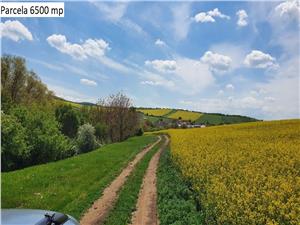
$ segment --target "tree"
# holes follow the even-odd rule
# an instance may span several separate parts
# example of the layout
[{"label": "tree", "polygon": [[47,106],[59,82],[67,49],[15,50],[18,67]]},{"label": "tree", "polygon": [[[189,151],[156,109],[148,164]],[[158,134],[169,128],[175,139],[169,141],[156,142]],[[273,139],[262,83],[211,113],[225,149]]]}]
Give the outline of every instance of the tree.
[{"label": "tree", "polygon": [[73,138],[76,136],[78,128],[80,124],[80,119],[79,114],[72,106],[64,104],[65,105],[60,105],[56,108],[55,113],[56,118],[59,122],[61,125],[61,130],[63,134],[71,138]]},{"label": "tree", "polygon": [[143,129],[144,128],[139,128],[137,131],[136,135],[138,136],[142,136],[144,132]]},{"label": "tree", "polygon": [[35,104],[47,104],[52,100],[53,93],[47,89],[46,85],[43,84],[38,77],[33,71],[29,72],[26,67],[26,63],[24,58],[19,57],[7,55],[1,57],[1,93],[3,109],[5,111],[9,110],[10,106],[14,104],[20,104],[20,103],[28,105]]},{"label": "tree", "polygon": [[106,139],[107,135],[107,127],[104,123],[100,123],[100,122],[96,124],[95,129],[95,136],[99,139],[97,140],[104,141]]},{"label": "tree", "polygon": [[10,114],[15,117],[24,128],[27,135],[26,140],[28,144],[30,150],[27,165],[33,165],[43,163],[60,159],[66,157],[65,155],[70,155],[70,151],[72,147],[70,141],[61,133],[59,129],[59,125],[55,118],[54,113],[50,111],[43,111],[43,109],[36,107],[32,107],[18,106],[11,109]]},{"label": "tree", "polygon": [[139,119],[138,114],[132,104],[131,100],[125,95],[121,93],[114,94],[116,95],[111,95],[107,98],[99,101],[98,104],[104,119],[106,125],[108,125],[108,134],[112,142],[118,141],[122,141],[130,136],[135,135],[136,131],[139,126]]},{"label": "tree", "polygon": [[90,124],[85,124],[81,126],[80,126],[78,130],[77,139],[77,141],[79,149],[79,153],[83,153],[88,152],[94,149],[97,145],[95,134],[95,128]]},{"label": "tree", "polygon": [[1,118],[1,123],[2,127],[1,132],[1,165],[2,171],[8,171],[17,169],[23,167],[26,163],[29,157],[30,150],[26,140],[26,132],[23,126],[18,122],[16,117],[2,113]]}]

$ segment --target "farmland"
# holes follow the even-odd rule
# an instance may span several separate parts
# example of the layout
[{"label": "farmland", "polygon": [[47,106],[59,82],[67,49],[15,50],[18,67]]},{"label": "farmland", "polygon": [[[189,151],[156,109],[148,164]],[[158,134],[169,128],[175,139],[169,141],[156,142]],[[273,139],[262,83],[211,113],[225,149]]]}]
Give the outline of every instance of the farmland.
[{"label": "farmland", "polygon": [[249,122],[253,122],[258,121],[257,119],[245,116],[237,115],[228,115],[217,113],[205,113],[193,111],[178,109],[151,108],[137,108],[138,112],[142,113],[142,117],[144,121],[144,131],[150,131],[162,129],[174,128],[178,127],[182,123],[195,125],[202,125],[211,126],[216,125],[231,124]]},{"label": "farmland", "polygon": [[163,116],[171,112],[173,110],[171,109],[141,109],[137,110],[147,115],[154,116]]},{"label": "farmland", "polygon": [[220,114],[206,113],[208,114],[204,114],[196,120],[197,123],[214,125],[227,124],[239,123],[248,122],[252,122],[257,121],[254,119],[249,117],[236,115],[226,115]]},{"label": "farmland", "polygon": [[194,112],[182,110],[177,110],[176,112],[169,115],[168,118],[175,119],[189,120],[194,121],[198,119],[202,114],[198,112]]},{"label": "farmland", "polygon": [[206,224],[300,224],[300,218],[300,179],[299,175],[300,167],[300,120],[288,120],[284,121],[258,122],[246,124],[212,127],[204,129],[178,130],[168,130],[171,137],[171,151],[173,158],[185,177],[192,185],[197,194],[197,198],[204,211]]}]

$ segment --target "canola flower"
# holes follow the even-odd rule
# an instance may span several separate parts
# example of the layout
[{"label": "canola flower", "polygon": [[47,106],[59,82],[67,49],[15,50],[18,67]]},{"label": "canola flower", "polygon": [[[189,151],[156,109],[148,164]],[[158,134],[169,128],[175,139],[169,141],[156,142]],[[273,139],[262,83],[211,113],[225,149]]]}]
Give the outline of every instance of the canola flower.
[{"label": "canola flower", "polygon": [[206,224],[263,224],[274,225],[285,224],[300,225],[300,120],[287,120],[283,121],[260,122],[204,128],[205,129],[168,130],[171,140],[171,149],[172,157],[179,166],[184,176],[191,182],[194,189],[198,194],[198,199],[206,217]]},{"label": "canola flower", "polygon": [[183,120],[189,120],[193,121],[197,120],[200,116],[204,115],[198,112],[194,112],[181,110],[177,110],[177,111],[169,115],[168,118],[174,119],[178,119],[181,118]]},{"label": "canola flower", "polygon": [[167,114],[173,110],[171,109],[139,109],[138,111],[142,112],[142,113],[154,116],[163,116]]}]

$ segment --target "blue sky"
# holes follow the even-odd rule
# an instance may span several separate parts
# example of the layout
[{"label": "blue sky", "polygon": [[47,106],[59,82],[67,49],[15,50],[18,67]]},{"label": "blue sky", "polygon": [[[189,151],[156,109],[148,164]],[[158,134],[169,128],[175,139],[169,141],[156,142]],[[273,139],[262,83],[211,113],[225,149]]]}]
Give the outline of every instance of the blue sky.
[{"label": "blue sky", "polygon": [[206,112],[215,112],[247,115],[262,119],[299,118],[299,56],[300,52],[299,37],[299,21],[300,9],[298,1],[276,2],[125,2],[118,3],[109,2],[65,2],[65,18],[3,18],[0,24],[2,53],[23,56],[27,61],[28,67],[36,72],[47,86],[59,96],[70,100],[95,102],[100,98],[121,91],[128,95],[136,106],[181,108]]}]

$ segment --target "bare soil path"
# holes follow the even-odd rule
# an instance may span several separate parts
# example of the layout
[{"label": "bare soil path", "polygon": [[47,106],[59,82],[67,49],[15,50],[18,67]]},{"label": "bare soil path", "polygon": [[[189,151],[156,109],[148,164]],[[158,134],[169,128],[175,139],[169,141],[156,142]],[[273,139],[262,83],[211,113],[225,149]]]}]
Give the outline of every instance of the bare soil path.
[{"label": "bare soil path", "polygon": [[113,207],[118,197],[118,192],[126,181],[128,176],[129,176],[135,167],[138,162],[142,159],[145,154],[149,151],[157,144],[161,141],[161,137],[158,135],[158,140],[138,153],[134,159],[134,160],[129,163],[126,168],[124,168],[120,174],[109,186],[105,188],[101,197],[93,203],[92,207],[87,210],[87,211],[81,219],[80,222],[81,225],[97,225],[103,223],[104,220],[108,213]]},{"label": "bare soil path", "polygon": [[159,150],[152,158],[150,162],[143,180],[142,188],[141,188],[137,204],[137,209],[133,214],[132,218],[131,225],[155,225],[159,224],[158,220],[157,209],[157,200],[156,177],[156,173],[160,156],[162,152],[168,144],[169,140],[167,136],[165,136],[165,142],[163,146]]}]

